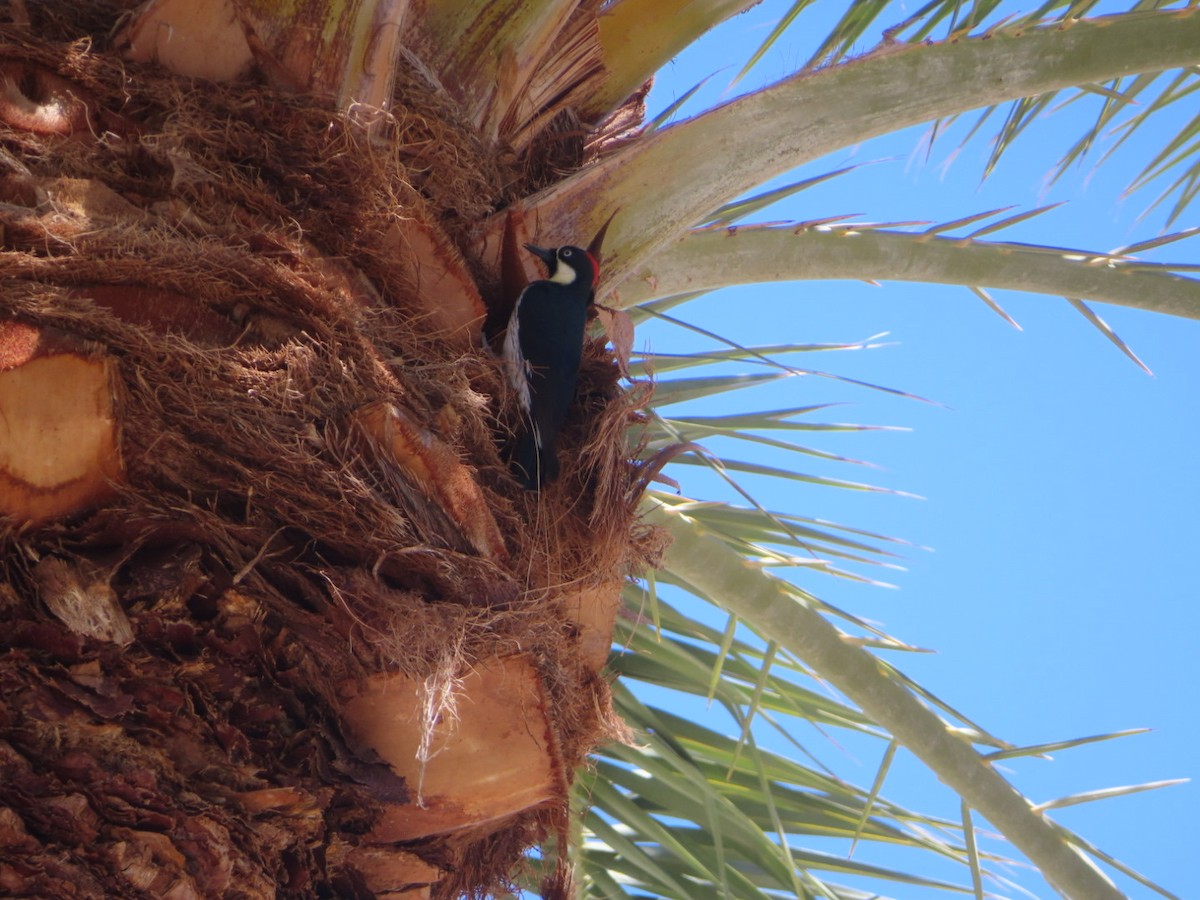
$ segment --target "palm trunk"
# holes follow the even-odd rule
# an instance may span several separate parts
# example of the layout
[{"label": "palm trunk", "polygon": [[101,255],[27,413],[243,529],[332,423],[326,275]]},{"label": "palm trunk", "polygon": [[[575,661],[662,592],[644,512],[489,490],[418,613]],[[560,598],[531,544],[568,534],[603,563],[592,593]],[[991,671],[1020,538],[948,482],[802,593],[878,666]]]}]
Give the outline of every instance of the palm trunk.
[{"label": "palm trunk", "polygon": [[[481,326],[503,278],[469,269],[460,251],[471,228],[521,188],[521,171],[494,158],[449,100],[414,70],[398,67],[389,114],[366,123],[334,115],[323,104],[252,85],[192,84],[98,47],[119,10],[97,1],[69,11],[33,8],[30,23],[2,35],[0,290],[0,510],[4,517],[0,599],[7,626],[0,653],[0,892],[39,897],[448,897],[499,889],[530,845],[565,827],[569,781],[590,748],[619,729],[601,676],[621,579],[634,556],[632,478],[620,441],[630,412],[601,343],[586,347],[579,414],[567,428],[562,483],[540,495],[522,490],[502,456],[511,414],[499,362],[481,347]],[[297,82],[294,58],[271,54],[257,29],[249,62],[276,88]],[[164,27],[154,3],[125,32],[130,53]],[[310,67],[314,82],[342,70],[319,52]]]}]

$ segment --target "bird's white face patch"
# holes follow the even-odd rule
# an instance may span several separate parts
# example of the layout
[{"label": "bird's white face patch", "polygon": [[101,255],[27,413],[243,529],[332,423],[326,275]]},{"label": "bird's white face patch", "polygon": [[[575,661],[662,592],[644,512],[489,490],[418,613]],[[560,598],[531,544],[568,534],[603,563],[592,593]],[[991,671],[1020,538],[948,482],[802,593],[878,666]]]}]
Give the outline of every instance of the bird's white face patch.
[{"label": "bird's white face patch", "polygon": [[554,273],[548,280],[559,284],[568,285],[574,283],[577,277],[577,273],[575,269],[565,262],[559,257]]}]

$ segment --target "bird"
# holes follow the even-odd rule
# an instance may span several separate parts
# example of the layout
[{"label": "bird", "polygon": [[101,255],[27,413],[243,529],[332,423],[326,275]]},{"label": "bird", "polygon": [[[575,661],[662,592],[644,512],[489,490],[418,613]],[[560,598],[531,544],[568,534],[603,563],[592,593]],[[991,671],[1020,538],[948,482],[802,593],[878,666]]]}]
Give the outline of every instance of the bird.
[{"label": "bird", "polygon": [[527,489],[536,490],[555,479],[559,472],[556,439],[566,420],[575,395],[589,305],[593,304],[600,266],[593,253],[573,245],[549,249],[526,243],[525,248],[545,263],[549,277],[530,282],[519,295],[508,324],[502,353],[524,422],[514,453],[514,462]]}]

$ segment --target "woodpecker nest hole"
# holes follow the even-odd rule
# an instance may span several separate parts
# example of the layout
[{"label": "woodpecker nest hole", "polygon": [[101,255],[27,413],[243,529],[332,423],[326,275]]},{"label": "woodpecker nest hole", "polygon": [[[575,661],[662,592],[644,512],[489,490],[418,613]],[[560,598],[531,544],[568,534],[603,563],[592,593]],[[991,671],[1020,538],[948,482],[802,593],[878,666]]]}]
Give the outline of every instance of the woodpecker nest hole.
[{"label": "woodpecker nest hole", "polygon": [[[411,803],[417,788],[346,733],[339,715],[347,686],[393,672],[435,691],[485,661],[520,653],[533,661],[546,695],[562,784],[598,742],[622,733],[596,662],[582,659],[580,628],[555,598],[609,588],[655,553],[660,537],[635,523],[636,477],[625,438],[635,413],[601,340],[586,345],[576,412],[563,437],[563,480],[541,494],[522,490],[501,453],[512,405],[498,359],[432,323],[411,272],[382,239],[403,219],[432,227],[469,260],[472,229],[521,190],[521,166],[499,164],[419,78],[400,77],[393,108],[373,136],[316,104],[250,86],[192,85],[151,68],[136,68],[74,41],[71,3],[59,3],[39,24],[64,28],[59,45],[32,42],[24,29],[0,30],[0,69],[8,94],[0,133],[0,370],[26,359],[69,357],[102,365],[118,446],[99,501],[72,515],[0,521],[0,607],[9,628],[0,779],[34,797],[91,777],[156,819],[152,828],[196,842],[219,830],[246,852],[194,877],[202,894],[257,896],[253,860],[278,859],[273,887],[286,897],[332,890],[364,897],[356,836],[370,833],[385,802]],[[502,823],[457,832],[451,840],[395,842],[437,871],[432,896],[481,895],[498,887],[524,849],[561,824],[566,796]],[[233,797],[301,809],[274,830],[232,810]],[[34,714],[43,703],[66,704],[89,736],[69,742]],[[80,845],[112,836],[105,810],[89,809],[70,824]],[[67,863],[42,886],[89,877]],[[184,822],[176,803],[184,783],[192,805]],[[300,883],[315,869],[327,872],[324,887]],[[450,708],[432,704],[424,729]]]}]

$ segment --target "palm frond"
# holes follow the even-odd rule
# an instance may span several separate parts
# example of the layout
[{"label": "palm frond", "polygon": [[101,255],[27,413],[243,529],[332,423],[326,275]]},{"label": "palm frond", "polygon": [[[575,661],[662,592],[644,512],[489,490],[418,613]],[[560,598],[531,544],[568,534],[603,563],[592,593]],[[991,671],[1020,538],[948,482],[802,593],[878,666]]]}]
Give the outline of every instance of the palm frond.
[{"label": "palm frond", "polygon": [[[969,288],[1000,288],[1105,302],[1200,319],[1200,281],[1191,275],[1198,267],[1190,262],[1160,263],[1134,257],[1126,253],[944,236],[940,233],[981,220],[974,216],[919,231],[892,231],[868,224],[829,226],[741,226],[735,234],[702,230],[693,232],[647,263],[644,272],[652,277],[621,285],[622,302],[637,303],[656,294],[679,294],[682,285],[708,291],[732,284],[768,280],[828,279],[899,280],[962,285]],[[1159,245],[1196,235],[1193,228],[1157,239]],[[1009,225],[1023,216],[1006,218]]]},{"label": "palm frond", "polygon": [[[636,734],[635,746],[612,748],[597,765],[596,777],[579,786],[594,807],[588,822],[587,872],[598,863],[630,888],[665,896],[723,896],[727,887],[734,897],[804,896],[819,890],[833,891],[828,896],[855,896],[815,874],[827,871],[940,888],[954,885],[851,859],[804,849],[795,843],[801,834],[907,846],[962,861],[963,851],[953,823],[915,813],[840,780],[821,768],[766,750],[757,744],[742,712],[758,690],[763,718],[785,715],[836,728],[871,729],[853,709],[795,683],[798,673],[785,658],[769,677],[760,675],[764,651],[735,639],[715,696],[742,726],[741,737],[723,735],[680,714],[644,702],[623,686],[633,680],[694,694],[696,677],[681,674],[691,667],[706,668],[714,661],[702,642],[717,636],[709,630],[699,644],[672,636],[673,624],[693,632],[696,622],[671,611],[664,640],[673,653],[664,657],[644,629],[628,626],[621,630],[631,649],[613,659],[623,678],[616,688],[617,707]],[[724,857],[723,871],[709,861]],[[721,835],[719,854],[712,834]]]}]

